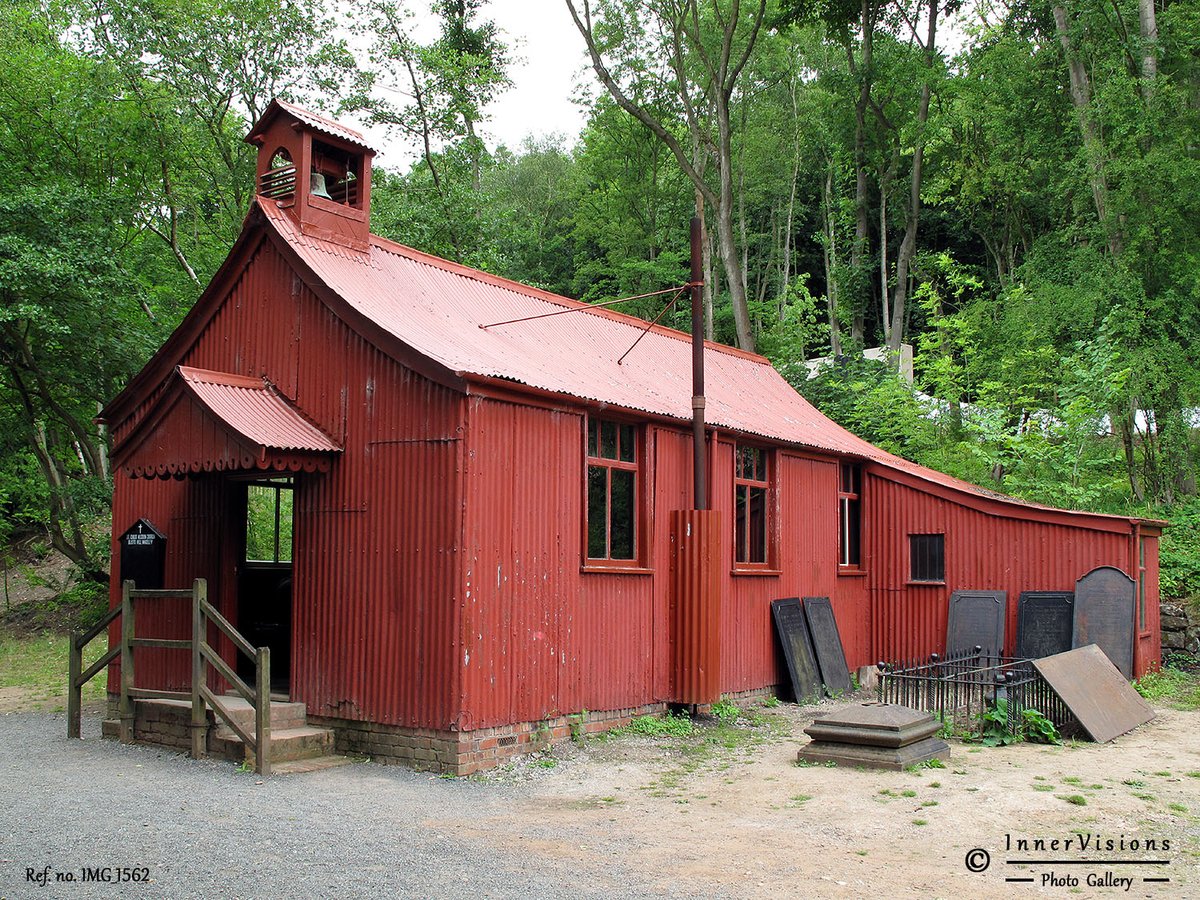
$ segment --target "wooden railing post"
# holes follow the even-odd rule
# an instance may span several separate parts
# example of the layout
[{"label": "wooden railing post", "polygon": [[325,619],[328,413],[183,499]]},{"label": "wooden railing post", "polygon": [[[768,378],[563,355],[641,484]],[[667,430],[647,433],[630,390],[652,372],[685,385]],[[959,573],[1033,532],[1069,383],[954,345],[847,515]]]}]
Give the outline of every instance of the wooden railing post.
[{"label": "wooden railing post", "polygon": [[198,759],[206,756],[207,732],[207,716],[205,703],[201,690],[205,680],[205,668],[201,650],[202,643],[206,640],[207,624],[203,609],[207,599],[207,585],[205,579],[194,579],[192,596],[192,702],[190,729],[192,757]]},{"label": "wooden railing post", "polygon": [[132,598],[131,594],[135,586],[133,581],[125,580],[122,584],[122,605],[120,697],[119,706],[120,725],[119,738],[122,743],[131,743],[134,739],[134,702],[130,692],[134,687],[133,641],[135,634],[135,622]]},{"label": "wooden railing post", "polygon": [[255,729],[256,772],[261,775],[271,774],[270,755],[270,708],[271,704],[270,691],[270,649],[266,647],[259,647],[256,652]]},{"label": "wooden railing post", "polygon": [[83,649],[80,643],[80,634],[73,632],[69,635],[69,679],[67,705],[68,729],[68,738],[81,738],[81,701],[82,685],[79,680],[82,673],[82,653]]}]

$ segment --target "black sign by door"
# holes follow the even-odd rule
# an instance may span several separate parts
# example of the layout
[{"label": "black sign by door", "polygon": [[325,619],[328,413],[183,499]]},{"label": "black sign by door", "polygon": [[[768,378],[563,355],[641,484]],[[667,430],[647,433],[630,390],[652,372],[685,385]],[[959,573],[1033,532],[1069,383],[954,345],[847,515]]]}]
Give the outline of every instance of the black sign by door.
[{"label": "black sign by door", "polygon": [[138,589],[162,589],[165,583],[165,563],[166,537],[147,519],[141,518],[120,536],[120,579],[134,581]]}]

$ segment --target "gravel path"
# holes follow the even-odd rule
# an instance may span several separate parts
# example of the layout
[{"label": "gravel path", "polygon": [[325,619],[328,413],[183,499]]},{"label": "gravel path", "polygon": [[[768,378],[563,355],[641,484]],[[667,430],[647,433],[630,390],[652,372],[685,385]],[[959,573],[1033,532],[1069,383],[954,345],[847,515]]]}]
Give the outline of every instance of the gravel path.
[{"label": "gravel path", "polygon": [[[85,740],[68,741],[62,714],[16,713],[0,716],[0,787],[5,825],[0,832],[0,898],[39,897],[301,898],[409,897],[565,898],[650,895],[689,896],[675,885],[650,882],[622,865],[619,843],[602,856],[581,852],[578,858],[537,851],[544,844],[526,819],[506,839],[482,841],[471,824],[486,821],[493,830],[509,804],[524,802],[530,786],[443,779],[397,767],[364,764],[299,775],[260,779],[223,762],[193,760],[158,749],[99,739],[97,716],[85,717]],[[149,883],[82,883],[83,867],[111,867],[114,879],[121,867],[149,869]],[[28,867],[40,872],[50,866],[49,883],[44,886],[26,879]],[[561,847],[565,835],[558,830],[543,837]],[[76,882],[54,881],[73,872]]]}]

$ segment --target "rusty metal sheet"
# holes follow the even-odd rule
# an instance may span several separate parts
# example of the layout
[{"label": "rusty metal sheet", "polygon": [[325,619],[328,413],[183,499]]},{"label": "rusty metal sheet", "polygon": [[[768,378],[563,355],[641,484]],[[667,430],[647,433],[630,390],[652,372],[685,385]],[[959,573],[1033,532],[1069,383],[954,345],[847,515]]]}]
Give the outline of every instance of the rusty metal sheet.
[{"label": "rusty metal sheet", "polygon": [[1033,665],[1073,713],[1090,738],[1097,742],[1107,742],[1154,718],[1154,711],[1129,683],[1096,644],[1089,644],[1069,651],[1033,661]]},{"label": "rusty metal sheet", "polygon": [[987,650],[1002,654],[1005,638],[1005,624],[1007,617],[1007,592],[1001,591],[956,591],[952,593],[949,602],[946,643],[947,652],[979,646]]},{"label": "rusty metal sheet", "polygon": [[1135,581],[1124,572],[1112,566],[1100,566],[1084,575],[1076,582],[1072,646],[1078,647],[1094,643],[1099,646],[1127,680],[1133,678],[1133,654],[1135,623]]},{"label": "rusty metal sheet", "polygon": [[795,701],[801,703],[821,696],[821,680],[818,666],[801,600],[797,598],[786,598],[772,601],[771,608],[778,638],[787,665]]},{"label": "rusty metal sheet", "polygon": [[672,616],[673,701],[685,704],[711,704],[720,700],[721,644],[721,517],[719,510],[670,510],[672,553],[670,564],[670,589]]},{"label": "rusty metal sheet", "polygon": [[1017,638],[1015,656],[1030,659],[1042,658],[1070,650],[1072,641],[1074,608],[1074,593],[1062,591],[1024,591],[1019,595],[1017,617]]},{"label": "rusty metal sheet", "polygon": [[841,693],[849,693],[853,688],[836,620],[830,599],[826,597],[804,597],[803,602],[804,613],[808,624],[815,656],[818,664],[821,679],[831,696]]}]

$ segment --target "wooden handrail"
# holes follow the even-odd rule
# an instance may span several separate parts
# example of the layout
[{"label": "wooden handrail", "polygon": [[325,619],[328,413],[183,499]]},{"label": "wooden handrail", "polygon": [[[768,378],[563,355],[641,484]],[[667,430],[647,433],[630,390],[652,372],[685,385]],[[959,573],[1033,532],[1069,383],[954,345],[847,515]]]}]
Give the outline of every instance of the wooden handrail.
[{"label": "wooden handrail", "polygon": [[[69,643],[68,737],[81,737],[82,686],[120,657],[120,741],[131,742],[134,737],[134,700],[150,698],[190,699],[192,704],[191,729],[192,757],[199,758],[207,755],[208,705],[238,735],[255,758],[256,772],[270,775],[270,648],[255,648],[222,614],[207,602],[207,581],[196,578],[191,589],[137,589],[132,580],[122,582],[121,602],[88,629],[72,636]],[[190,693],[134,687],[134,648],[140,647],[192,650],[192,687]],[[134,601],[142,599],[190,599],[192,603],[192,640],[135,637]],[[237,722],[228,706],[205,684],[209,666],[254,708],[255,723],[253,736]],[[209,621],[241,652],[255,662],[255,683],[252,689],[206,641]],[[87,645],[120,617],[121,635],[118,644],[109,648],[103,656],[83,671],[82,658]]]}]

